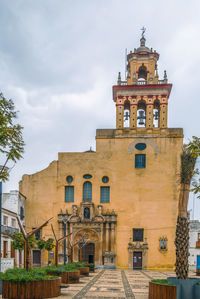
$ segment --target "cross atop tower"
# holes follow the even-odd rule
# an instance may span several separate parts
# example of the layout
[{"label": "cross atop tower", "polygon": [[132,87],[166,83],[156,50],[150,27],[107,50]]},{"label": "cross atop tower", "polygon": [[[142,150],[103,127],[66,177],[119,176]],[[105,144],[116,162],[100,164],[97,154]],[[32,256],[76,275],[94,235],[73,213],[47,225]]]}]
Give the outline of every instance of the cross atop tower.
[{"label": "cross atop tower", "polygon": [[144,34],[146,30],[146,28],[144,26],[141,28],[142,32],[142,38],[144,38]]}]

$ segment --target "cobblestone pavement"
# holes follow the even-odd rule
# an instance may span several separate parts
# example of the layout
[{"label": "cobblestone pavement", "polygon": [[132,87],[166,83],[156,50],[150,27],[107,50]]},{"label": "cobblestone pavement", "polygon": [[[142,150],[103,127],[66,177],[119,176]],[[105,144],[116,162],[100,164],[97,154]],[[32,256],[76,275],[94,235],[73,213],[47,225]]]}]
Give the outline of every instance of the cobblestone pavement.
[{"label": "cobblestone pavement", "polygon": [[[96,270],[95,273],[90,273],[89,277],[81,277],[79,284],[70,284],[68,288],[62,289],[61,296],[55,298],[62,299],[70,299],[68,298],[76,299],[85,298],[98,299],[109,299],[113,298],[118,299],[148,299],[148,284],[151,279],[165,279],[170,276],[175,276],[175,273],[171,272],[161,272],[151,271],[115,270]],[[195,276],[195,274],[191,274],[190,276]]]}]

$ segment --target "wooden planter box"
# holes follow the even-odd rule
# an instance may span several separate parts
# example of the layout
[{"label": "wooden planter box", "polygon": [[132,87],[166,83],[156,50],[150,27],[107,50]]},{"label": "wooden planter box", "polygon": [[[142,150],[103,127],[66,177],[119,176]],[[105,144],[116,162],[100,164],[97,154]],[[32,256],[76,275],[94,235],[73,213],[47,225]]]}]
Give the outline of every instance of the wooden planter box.
[{"label": "wooden planter box", "polygon": [[68,281],[69,284],[78,283],[79,282],[80,274],[80,270],[75,271],[77,272],[73,271],[69,272],[71,271],[68,272],[69,282]]},{"label": "wooden planter box", "polygon": [[61,293],[60,289],[61,283],[61,279],[53,279],[51,280],[47,280],[35,281],[24,283],[11,283],[13,282],[3,280],[2,283],[2,298],[15,299],[35,299],[50,298],[59,296]]},{"label": "wooden planter box", "polygon": [[176,286],[171,286],[159,284],[157,283],[149,282],[149,299],[176,299]]},{"label": "wooden planter box", "polygon": [[196,269],[196,275],[199,276],[200,276],[200,269]]},{"label": "wooden planter box", "polygon": [[94,273],[95,272],[95,268],[91,267],[93,268],[89,267],[89,272]]},{"label": "wooden planter box", "polygon": [[59,274],[55,273],[47,273],[47,275],[52,276],[60,276],[61,278],[61,283],[65,283],[65,284],[69,283],[69,277],[68,272],[64,272]]},{"label": "wooden planter box", "polygon": [[89,267],[81,267],[76,269],[80,270],[80,275],[89,276],[89,270],[90,272]]}]

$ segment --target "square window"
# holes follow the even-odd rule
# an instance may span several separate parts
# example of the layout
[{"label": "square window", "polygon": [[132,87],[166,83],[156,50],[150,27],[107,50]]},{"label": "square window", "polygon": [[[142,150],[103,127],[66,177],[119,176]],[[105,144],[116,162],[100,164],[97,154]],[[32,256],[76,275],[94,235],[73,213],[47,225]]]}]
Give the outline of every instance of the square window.
[{"label": "square window", "polygon": [[144,229],[133,229],[133,241],[136,242],[143,242],[143,237]]},{"label": "square window", "polygon": [[74,186],[65,186],[65,202],[74,202]]},{"label": "square window", "polygon": [[12,227],[14,227],[15,229],[16,225],[16,220],[12,218],[11,223],[12,221]]},{"label": "square window", "polygon": [[[38,240],[40,239],[41,234],[41,230],[40,230],[36,232],[35,235],[35,239]],[[33,230],[37,228],[35,228],[35,227],[31,229]]]},{"label": "square window", "polygon": [[3,216],[3,225],[8,226],[8,217],[7,216]]},{"label": "square window", "polygon": [[100,187],[100,202],[103,203],[109,203],[110,201],[110,187],[106,186],[107,187]]},{"label": "square window", "polygon": [[146,168],[146,155],[144,154],[135,154],[135,168]]}]

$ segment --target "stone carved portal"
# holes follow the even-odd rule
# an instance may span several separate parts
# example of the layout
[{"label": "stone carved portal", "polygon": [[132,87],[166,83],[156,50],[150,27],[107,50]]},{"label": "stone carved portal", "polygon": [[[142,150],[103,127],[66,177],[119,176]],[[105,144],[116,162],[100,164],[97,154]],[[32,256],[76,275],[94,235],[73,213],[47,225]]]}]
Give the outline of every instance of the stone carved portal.
[{"label": "stone carved portal", "polygon": [[[81,249],[78,245],[73,248],[73,260],[76,261],[82,260],[93,261],[97,265],[105,265],[115,267],[116,263],[116,230],[117,216],[113,210],[104,212],[102,205],[95,206],[92,202],[85,201],[81,202],[80,206],[74,205],[72,207],[71,213],[61,211],[58,216],[59,229],[61,238],[64,234],[64,226],[66,223],[66,234],[73,232],[71,239],[74,243],[79,240],[83,240],[85,245]],[[64,247],[62,243],[59,248],[59,259],[60,263],[63,263],[64,251]],[[69,261],[70,259],[70,252],[67,248],[66,251]],[[66,248],[70,247],[69,244],[70,240],[67,240]]]},{"label": "stone carved portal", "polygon": [[[145,238],[144,242],[131,242],[131,240],[128,244],[129,261],[128,265],[129,269],[134,269],[132,268],[138,269],[136,268],[146,269],[147,263],[147,254],[148,246],[147,241]],[[134,260],[139,258],[140,259],[141,257],[141,265],[137,265],[137,260]]]}]

